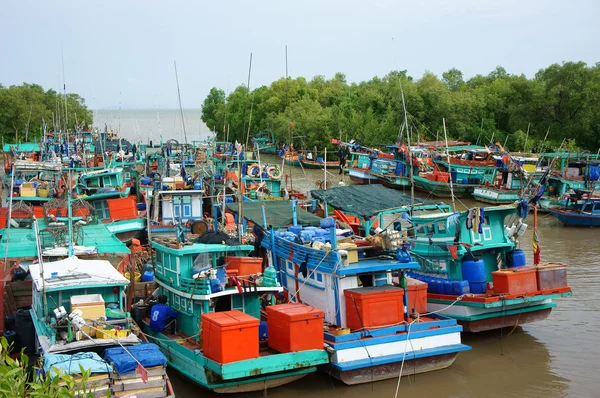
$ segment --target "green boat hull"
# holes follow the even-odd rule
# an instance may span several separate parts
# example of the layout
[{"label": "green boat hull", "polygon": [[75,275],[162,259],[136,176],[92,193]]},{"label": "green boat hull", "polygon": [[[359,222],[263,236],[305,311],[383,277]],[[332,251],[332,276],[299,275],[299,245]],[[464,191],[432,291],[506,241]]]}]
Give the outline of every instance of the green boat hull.
[{"label": "green boat hull", "polygon": [[448,183],[437,181],[432,181],[419,176],[414,176],[413,178],[416,188],[437,197],[452,197],[452,190],[455,197],[459,197],[463,198],[470,197],[476,185],[470,184],[453,183],[451,188],[450,183]]},{"label": "green boat hull", "polygon": [[323,350],[313,350],[272,355],[224,364],[220,364],[205,357],[200,352],[194,351],[160,333],[153,332],[146,323],[142,321],[142,329],[148,336],[150,341],[158,345],[167,358],[169,366],[175,369],[187,378],[204,388],[219,393],[235,393],[257,391],[261,391],[288,383],[303,377],[308,374],[316,371],[318,365],[328,362],[328,354]]}]

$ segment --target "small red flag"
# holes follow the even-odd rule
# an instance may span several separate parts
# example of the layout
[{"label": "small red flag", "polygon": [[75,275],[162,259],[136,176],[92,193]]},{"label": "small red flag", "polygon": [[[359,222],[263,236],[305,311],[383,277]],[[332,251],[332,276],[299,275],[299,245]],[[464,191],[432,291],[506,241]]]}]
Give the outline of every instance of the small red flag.
[{"label": "small red flag", "polygon": [[136,369],[136,373],[140,374],[143,382],[144,382],[144,384],[148,382],[148,372],[142,365],[138,363],[138,365]]}]

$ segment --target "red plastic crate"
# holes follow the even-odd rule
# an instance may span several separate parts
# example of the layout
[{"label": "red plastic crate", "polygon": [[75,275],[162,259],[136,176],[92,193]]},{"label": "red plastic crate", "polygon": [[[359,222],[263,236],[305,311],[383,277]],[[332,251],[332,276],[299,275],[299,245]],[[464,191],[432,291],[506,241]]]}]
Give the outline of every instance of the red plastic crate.
[{"label": "red plastic crate", "polygon": [[246,276],[261,273],[262,271],[262,265],[263,259],[260,257],[238,257],[230,256],[226,257],[225,261],[227,265],[227,269],[232,271],[236,271],[238,276]]},{"label": "red plastic crate", "polygon": [[268,341],[268,346],[280,352],[293,352],[317,349],[323,349],[324,345],[324,337],[323,324],[324,312],[314,307],[298,303],[276,305],[267,307]]},{"label": "red plastic crate", "polygon": [[383,286],[379,287],[370,287],[354,289],[349,289],[344,291],[346,306],[346,326],[352,330],[359,330],[377,327],[390,326],[398,324],[404,321],[404,310],[403,297],[404,291],[402,288],[391,286]]},{"label": "red plastic crate", "polygon": [[202,314],[202,330],[203,352],[206,357],[221,364],[259,357],[259,320],[249,315],[237,310],[230,311]]},{"label": "red plastic crate", "polygon": [[111,219],[114,220],[130,219],[138,216],[138,213],[136,203],[136,198],[133,196],[129,196],[124,198],[112,199],[107,200],[107,204],[109,209]]},{"label": "red plastic crate", "polygon": [[407,278],[408,284],[407,288],[408,294],[408,302],[409,312],[412,312],[413,308],[416,309],[417,313],[427,313],[427,283],[411,278]]},{"label": "red plastic crate", "polygon": [[532,267],[518,267],[516,268],[508,269],[492,272],[492,278],[495,293],[518,295],[534,292],[538,290],[536,276],[536,270]]}]

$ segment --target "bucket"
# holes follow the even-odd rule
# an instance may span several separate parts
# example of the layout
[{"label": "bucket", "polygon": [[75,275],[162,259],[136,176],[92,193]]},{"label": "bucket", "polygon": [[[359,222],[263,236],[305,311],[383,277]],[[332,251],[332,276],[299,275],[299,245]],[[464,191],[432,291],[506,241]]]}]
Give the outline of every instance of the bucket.
[{"label": "bucket", "polygon": [[137,324],[141,325],[143,319],[147,316],[148,316],[148,306],[146,305],[138,305],[132,307],[132,312],[131,310],[132,317]]},{"label": "bucket", "polygon": [[267,340],[268,334],[268,327],[267,322],[261,321],[259,327],[259,340]]},{"label": "bucket", "polygon": [[27,309],[18,309],[16,314],[15,323],[15,330],[17,337],[18,342],[21,348],[24,348],[26,353],[32,353],[36,350],[35,337],[35,331],[30,311]]},{"label": "bucket", "polygon": [[142,277],[142,282],[150,282],[154,281],[154,271],[152,270],[145,270]]},{"label": "bucket", "polygon": [[[139,272],[135,272],[135,282],[140,282],[141,280],[141,273]],[[129,281],[131,280],[130,277],[130,272],[125,272],[124,274],[125,278]]]}]

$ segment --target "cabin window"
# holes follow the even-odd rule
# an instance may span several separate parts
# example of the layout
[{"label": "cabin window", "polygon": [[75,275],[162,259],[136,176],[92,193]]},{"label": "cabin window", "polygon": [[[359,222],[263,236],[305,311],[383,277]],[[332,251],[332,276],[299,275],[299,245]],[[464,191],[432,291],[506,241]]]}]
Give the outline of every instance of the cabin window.
[{"label": "cabin window", "polygon": [[105,220],[110,218],[110,214],[107,202],[103,200],[98,200],[100,201],[95,201],[94,200],[93,205],[98,215],[98,216],[101,220]]},{"label": "cabin window", "polygon": [[428,235],[429,234],[433,234],[435,232],[435,228],[433,224],[429,225],[426,226],[427,230]]},{"label": "cabin window", "polygon": [[319,272],[317,272],[316,275],[316,280],[319,282],[323,282],[323,274]]},{"label": "cabin window", "polygon": [[446,227],[445,223],[442,222],[437,224],[437,228],[439,233],[445,233],[446,231]]},{"label": "cabin window", "polygon": [[290,262],[288,262],[287,265],[288,270],[293,271],[293,264]]},{"label": "cabin window", "polygon": [[231,295],[226,295],[228,296],[223,296],[212,299],[214,300],[214,311],[217,312],[230,311],[232,308]]},{"label": "cabin window", "polygon": [[156,261],[157,263],[162,265],[163,263],[163,253],[159,251],[156,251]]},{"label": "cabin window", "polygon": [[587,203],[583,208],[582,212],[585,213],[591,213],[592,211],[593,203]]},{"label": "cabin window", "polygon": [[362,287],[372,287],[373,285],[373,278],[372,274],[368,273],[369,274],[360,274],[357,276],[359,281],[359,285]]},{"label": "cabin window", "polygon": [[423,225],[419,225],[421,226],[417,226],[416,229],[417,234],[424,234],[425,230]]},{"label": "cabin window", "polygon": [[314,270],[312,271],[310,271],[309,274],[309,278],[315,280],[316,280],[316,278]]}]

